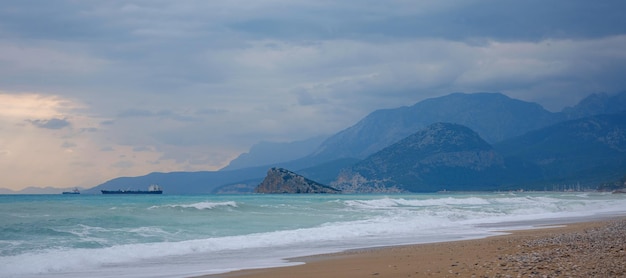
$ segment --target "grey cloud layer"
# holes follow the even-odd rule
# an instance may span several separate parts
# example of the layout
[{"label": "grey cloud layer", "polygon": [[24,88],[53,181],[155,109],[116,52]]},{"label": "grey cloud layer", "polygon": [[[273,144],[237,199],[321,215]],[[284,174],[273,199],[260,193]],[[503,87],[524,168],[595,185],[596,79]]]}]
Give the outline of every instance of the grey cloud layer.
[{"label": "grey cloud layer", "polygon": [[43,120],[39,119],[35,120],[28,120],[31,124],[35,126],[40,128],[51,129],[61,129],[67,127],[69,127],[71,124],[68,120],[64,119],[53,118],[51,119]]}]

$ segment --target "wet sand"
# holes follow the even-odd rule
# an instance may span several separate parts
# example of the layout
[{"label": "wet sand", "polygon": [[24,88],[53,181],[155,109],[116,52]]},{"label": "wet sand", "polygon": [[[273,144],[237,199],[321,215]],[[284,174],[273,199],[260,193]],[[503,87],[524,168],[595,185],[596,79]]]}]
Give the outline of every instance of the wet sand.
[{"label": "wet sand", "polygon": [[306,277],[371,277],[375,278],[388,277],[626,277],[626,217],[595,222],[574,223],[562,226],[512,232],[506,235],[490,237],[482,239],[357,250],[292,259],[303,264],[294,266],[237,271],[223,274],[202,276],[206,278],[221,277],[225,278],[268,277],[276,278],[285,277],[295,278]]}]

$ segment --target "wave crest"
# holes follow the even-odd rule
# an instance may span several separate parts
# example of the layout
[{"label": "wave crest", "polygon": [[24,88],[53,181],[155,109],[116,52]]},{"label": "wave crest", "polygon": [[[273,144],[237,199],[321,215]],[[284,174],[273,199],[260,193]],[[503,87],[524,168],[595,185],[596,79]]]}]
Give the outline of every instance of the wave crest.
[{"label": "wave crest", "polygon": [[220,207],[227,207],[236,208],[238,207],[237,203],[233,201],[218,202],[214,202],[204,201],[206,202],[201,202],[189,204],[178,204],[158,206],[154,206],[149,208],[150,209],[156,209],[165,207],[166,208],[181,208],[186,209],[190,208],[200,210],[207,210],[214,209]]}]

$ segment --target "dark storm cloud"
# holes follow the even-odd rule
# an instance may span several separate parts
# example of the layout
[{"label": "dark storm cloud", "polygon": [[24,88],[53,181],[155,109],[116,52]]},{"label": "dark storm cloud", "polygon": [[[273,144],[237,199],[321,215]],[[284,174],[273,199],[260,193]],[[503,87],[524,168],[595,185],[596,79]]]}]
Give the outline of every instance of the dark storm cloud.
[{"label": "dark storm cloud", "polygon": [[[384,5],[391,8],[380,7],[380,2],[374,1],[344,2],[340,4],[326,6],[307,14],[302,10],[309,7],[295,7],[295,12],[276,15],[269,17],[262,14],[255,18],[233,23],[231,27],[257,36],[307,38],[324,38],[377,39],[394,37],[401,38],[437,38],[457,40],[464,40],[476,38],[486,38],[510,40],[541,40],[547,38],[595,38],[623,34],[626,30],[626,19],[623,15],[626,2],[617,0],[604,1],[591,3],[584,0],[560,1],[510,1],[488,0],[486,1],[440,1],[439,5],[432,1],[409,2],[385,1]],[[395,4],[398,9],[392,10]],[[430,5],[421,5],[430,2]]]},{"label": "dark storm cloud", "polygon": [[[269,2],[254,6],[245,1],[229,4],[220,2],[190,1],[179,3],[156,1],[109,1],[97,3],[80,1],[5,1],[0,12],[1,31],[7,35],[36,39],[93,41],[97,43],[124,42],[126,46],[108,50],[109,55],[115,55],[126,60],[143,60],[157,54],[150,50],[156,47],[164,53],[174,50],[183,52],[196,50],[209,45],[214,48],[220,45],[231,47],[241,45],[235,34],[242,31],[252,38],[335,39],[364,39],[377,40],[383,38],[437,38],[457,40],[484,38],[515,40],[539,40],[547,38],[593,38],[623,34],[626,30],[626,18],[622,15],[626,7],[626,2],[617,0],[594,2],[582,0],[538,1],[501,1],[495,0],[473,1],[369,1]],[[125,54],[122,48],[137,47],[132,56]],[[247,4],[257,9],[253,13],[246,9]],[[146,38],[157,44],[151,46],[145,43]],[[133,46],[127,42],[140,42]]]},{"label": "dark storm cloud", "polygon": [[0,23],[2,27],[2,31],[8,35],[28,39],[50,39],[54,40],[65,39],[90,38],[96,35],[102,35],[102,26],[105,26],[106,22],[80,15],[80,11],[90,6],[86,3],[76,2],[58,1],[54,3],[47,1],[7,1],[3,2],[3,7],[0,11]]}]

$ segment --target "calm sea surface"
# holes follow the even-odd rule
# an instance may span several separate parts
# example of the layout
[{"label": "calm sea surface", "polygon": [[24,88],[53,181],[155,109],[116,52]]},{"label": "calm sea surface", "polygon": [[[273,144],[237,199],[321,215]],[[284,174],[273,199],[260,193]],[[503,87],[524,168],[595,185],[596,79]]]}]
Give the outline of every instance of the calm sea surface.
[{"label": "calm sea surface", "polygon": [[626,214],[626,194],[578,193],[553,193],[480,193],[385,195],[155,195],[118,196],[106,195],[0,195],[0,277],[186,277],[245,268],[255,268],[289,264],[284,258],[340,251],[348,249],[414,243],[446,241],[489,236],[508,228],[528,228],[535,224],[558,223],[607,217]]}]

